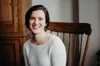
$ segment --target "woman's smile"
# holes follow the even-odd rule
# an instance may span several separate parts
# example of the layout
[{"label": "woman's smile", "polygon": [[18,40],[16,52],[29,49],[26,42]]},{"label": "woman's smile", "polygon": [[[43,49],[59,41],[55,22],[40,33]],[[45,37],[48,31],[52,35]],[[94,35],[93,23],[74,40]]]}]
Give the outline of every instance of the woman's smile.
[{"label": "woman's smile", "polygon": [[34,30],[36,30],[40,28],[39,24],[38,26],[33,26],[35,25],[32,26]]}]

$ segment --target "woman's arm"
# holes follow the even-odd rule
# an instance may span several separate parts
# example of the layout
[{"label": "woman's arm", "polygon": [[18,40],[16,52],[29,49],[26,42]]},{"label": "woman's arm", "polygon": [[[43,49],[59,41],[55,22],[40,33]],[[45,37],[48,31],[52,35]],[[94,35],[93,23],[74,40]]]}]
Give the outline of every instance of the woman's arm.
[{"label": "woman's arm", "polygon": [[53,43],[54,43],[53,46],[51,54],[51,60],[52,66],[66,66],[66,50],[64,45],[60,38],[56,39]]},{"label": "woman's arm", "polygon": [[25,66],[30,66],[28,64],[27,55],[25,54],[27,54],[24,47],[23,48],[23,54],[24,58]]}]

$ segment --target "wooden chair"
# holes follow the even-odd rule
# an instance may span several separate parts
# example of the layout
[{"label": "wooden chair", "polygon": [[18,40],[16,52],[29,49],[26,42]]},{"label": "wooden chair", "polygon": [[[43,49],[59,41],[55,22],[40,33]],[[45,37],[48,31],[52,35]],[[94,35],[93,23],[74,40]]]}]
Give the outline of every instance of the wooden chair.
[{"label": "wooden chair", "polygon": [[[59,36],[63,34],[63,38],[62,39],[64,42],[67,52],[67,61],[66,66],[84,66],[85,64],[86,57],[87,55],[88,49],[90,38],[91,33],[92,29],[91,30],[91,25],[87,23],[71,23],[57,22],[50,22],[50,24],[48,28],[52,33],[54,32],[58,32],[55,34]],[[67,37],[67,38],[64,37],[68,36]],[[87,37],[84,37],[85,36]]]}]

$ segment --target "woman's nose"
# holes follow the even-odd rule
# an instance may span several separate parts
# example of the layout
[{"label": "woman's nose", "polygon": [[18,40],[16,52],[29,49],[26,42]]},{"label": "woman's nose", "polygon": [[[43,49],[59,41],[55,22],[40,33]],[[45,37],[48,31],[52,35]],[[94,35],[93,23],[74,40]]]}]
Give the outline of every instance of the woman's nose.
[{"label": "woman's nose", "polygon": [[36,20],[34,21],[34,25],[36,25],[40,22],[37,20]]}]

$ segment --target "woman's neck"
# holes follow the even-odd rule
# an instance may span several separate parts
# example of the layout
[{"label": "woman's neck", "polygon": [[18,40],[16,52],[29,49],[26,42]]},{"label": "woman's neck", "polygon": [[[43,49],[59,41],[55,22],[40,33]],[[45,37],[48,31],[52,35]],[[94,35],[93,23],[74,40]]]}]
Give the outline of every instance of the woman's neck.
[{"label": "woman's neck", "polygon": [[47,33],[46,32],[42,32],[39,34],[35,34],[34,36],[34,33],[31,41],[32,43],[37,45],[44,44],[47,40],[46,36],[47,38]]}]

